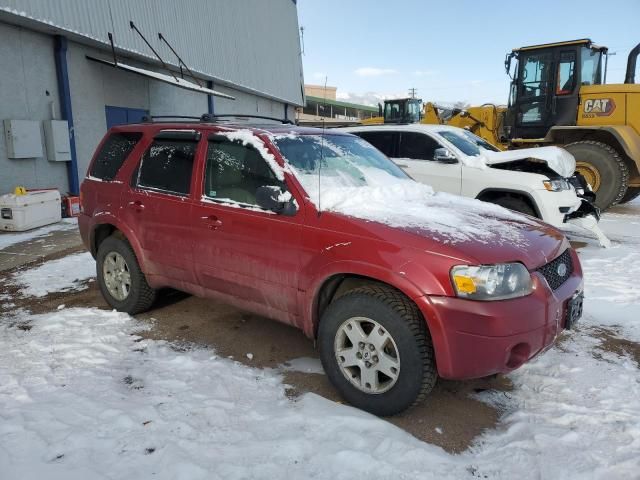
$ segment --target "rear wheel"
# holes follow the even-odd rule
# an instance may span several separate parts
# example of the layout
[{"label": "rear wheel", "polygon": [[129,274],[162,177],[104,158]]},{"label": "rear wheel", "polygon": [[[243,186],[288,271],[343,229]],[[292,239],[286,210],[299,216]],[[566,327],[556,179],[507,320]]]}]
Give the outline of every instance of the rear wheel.
[{"label": "rear wheel", "polygon": [[613,148],[605,143],[593,141],[580,141],[563,146],[576,158],[576,169],[590,185],[596,195],[595,203],[602,211],[622,201],[626,194],[629,175],[628,168],[620,154]]},{"label": "rear wheel", "polygon": [[377,415],[394,415],[423,400],[436,383],[437,375],[433,347],[424,321],[415,304],[394,289],[383,286],[367,286],[351,290],[330,304],[322,317],[318,334],[321,360],[328,377],[343,397],[352,405]]},{"label": "rear wheel", "polygon": [[126,240],[115,236],[109,236],[99,246],[96,258],[98,283],[102,294],[109,305],[117,310],[133,315],[148,310],[154,302],[156,297],[156,291],[149,286],[136,258],[134,251]]},{"label": "rear wheel", "polygon": [[521,198],[514,196],[509,195],[505,195],[491,200],[490,202],[501,206],[508,209],[529,215],[535,217],[537,217],[536,213],[532,206],[528,202]]},{"label": "rear wheel", "polygon": [[628,187],[627,191],[625,195],[620,202],[621,203],[625,203],[629,202],[633,200],[640,195],[640,187]]}]

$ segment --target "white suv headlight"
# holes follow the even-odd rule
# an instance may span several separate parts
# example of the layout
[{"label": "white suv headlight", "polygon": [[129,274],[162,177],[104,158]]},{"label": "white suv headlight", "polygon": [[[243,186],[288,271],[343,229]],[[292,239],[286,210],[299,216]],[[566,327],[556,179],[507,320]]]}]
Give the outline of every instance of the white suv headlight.
[{"label": "white suv headlight", "polygon": [[464,265],[452,267],[451,272],[451,277],[454,289],[458,297],[485,301],[500,300],[521,297],[530,294],[532,290],[532,282],[530,274],[526,268],[520,263],[473,266]]},{"label": "white suv headlight", "polygon": [[568,181],[564,179],[555,179],[551,180],[546,180],[542,182],[546,190],[555,192],[569,190],[571,187]]}]

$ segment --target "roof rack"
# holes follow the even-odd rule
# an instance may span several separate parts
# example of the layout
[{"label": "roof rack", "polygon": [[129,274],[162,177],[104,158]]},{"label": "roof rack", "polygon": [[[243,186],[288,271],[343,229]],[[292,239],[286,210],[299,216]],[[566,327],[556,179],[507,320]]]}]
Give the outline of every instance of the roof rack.
[{"label": "roof rack", "polygon": [[205,114],[201,116],[201,121],[205,122],[209,122],[214,121],[219,118],[249,118],[269,120],[276,121],[285,124],[289,124],[293,125],[295,123],[289,119],[285,119],[267,116],[246,114],[227,114],[217,115]]},{"label": "roof rack", "polygon": [[146,115],[142,117],[142,123],[152,123],[159,119],[162,122],[170,122],[170,119],[177,119],[181,121],[191,120],[195,120],[200,121],[202,117],[194,116],[171,115],[155,116]]},{"label": "roof rack", "polygon": [[236,118],[252,118],[276,121],[281,123],[294,125],[294,122],[290,120],[273,117],[257,115],[239,114],[230,114],[214,115],[206,113],[199,116],[169,115],[155,116],[146,115],[142,117],[142,123],[148,123],[161,122],[172,123],[175,121],[191,123],[193,120],[203,123],[215,123],[219,119],[223,119],[227,118],[231,119]]}]

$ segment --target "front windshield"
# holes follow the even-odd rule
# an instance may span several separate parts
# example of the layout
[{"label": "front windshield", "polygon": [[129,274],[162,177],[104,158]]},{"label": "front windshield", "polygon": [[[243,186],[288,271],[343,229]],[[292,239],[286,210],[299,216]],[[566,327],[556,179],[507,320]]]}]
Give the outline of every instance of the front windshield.
[{"label": "front windshield", "polygon": [[596,85],[601,84],[601,61],[602,53],[598,50],[591,49],[583,46],[581,54],[582,58],[581,67],[582,85]]},{"label": "front windshield", "polygon": [[300,182],[310,194],[317,191],[319,179],[323,188],[334,188],[372,186],[380,186],[409,178],[401,169],[369,143],[356,136],[331,134],[319,135],[290,135],[275,136],[274,142]]},{"label": "front windshield", "polygon": [[464,133],[460,133],[450,130],[443,130],[436,132],[441,136],[448,141],[465,154],[469,156],[479,156],[481,152],[480,146],[475,142],[468,138]]},{"label": "front windshield", "polygon": [[501,151],[496,147],[488,142],[484,139],[467,130],[462,130],[461,134],[462,133],[470,140],[477,145],[481,147],[486,150],[497,152]]}]

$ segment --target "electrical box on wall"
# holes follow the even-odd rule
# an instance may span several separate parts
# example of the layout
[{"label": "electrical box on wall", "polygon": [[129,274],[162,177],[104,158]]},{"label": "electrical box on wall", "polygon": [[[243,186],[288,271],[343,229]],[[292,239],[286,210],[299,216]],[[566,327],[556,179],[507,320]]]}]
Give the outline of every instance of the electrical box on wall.
[{"label": "electrical box on wall", "polygon": [[43,122],[45,135],[47,154],[48,161],[71,161],[71,152],[69,134],[68,124],[66,120],[49,120]]},{"label": "electrical box on wall", "polygon": [[4,119],[4,129],[6,141],[8,158],[14,159],[33,158],[43,157],[42,142],[40,123],[36,121],[20,120],[10,120]]}]

